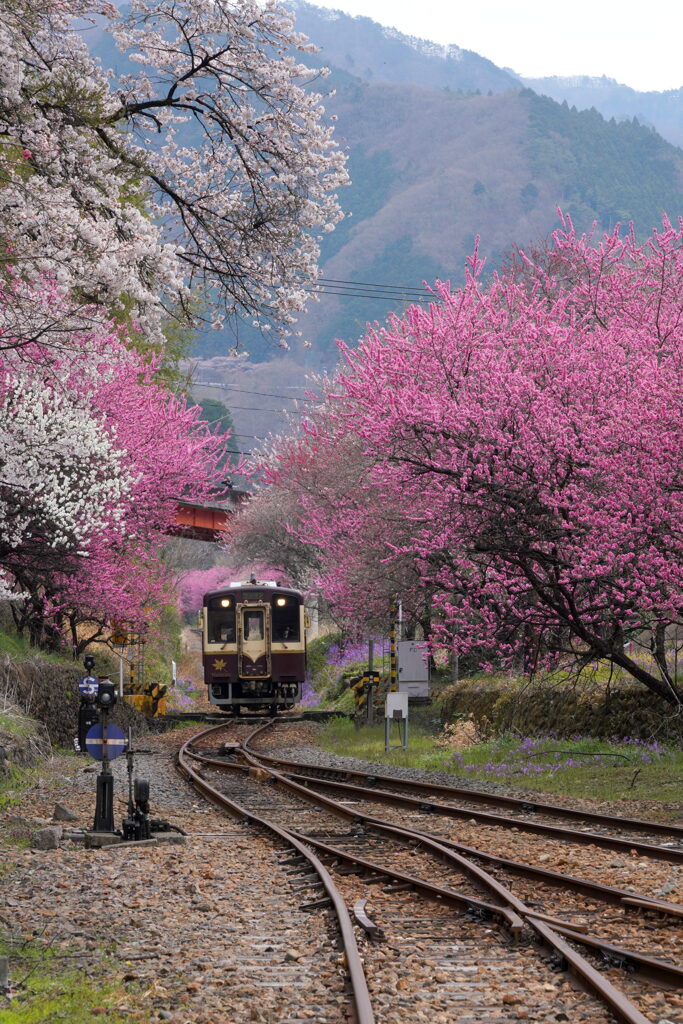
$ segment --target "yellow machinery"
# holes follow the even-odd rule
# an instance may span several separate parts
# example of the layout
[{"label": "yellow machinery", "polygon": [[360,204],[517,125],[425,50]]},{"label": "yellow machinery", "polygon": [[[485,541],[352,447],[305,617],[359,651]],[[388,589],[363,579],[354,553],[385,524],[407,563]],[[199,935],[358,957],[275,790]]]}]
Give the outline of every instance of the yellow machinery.
[{"label": "yellow machinery", "polygon": [[163,684],[149,684],[129,683],[124,685],[124,699],[149,718],[164,715],[166,711],[166,700],[167,686]]}]

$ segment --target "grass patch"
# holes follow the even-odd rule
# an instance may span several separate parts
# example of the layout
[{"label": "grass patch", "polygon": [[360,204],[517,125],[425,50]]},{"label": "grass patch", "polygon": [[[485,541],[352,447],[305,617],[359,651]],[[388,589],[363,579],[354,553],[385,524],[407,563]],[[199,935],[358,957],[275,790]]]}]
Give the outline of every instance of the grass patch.
[{"label": "grass patch", "polygon": [[0,631],[0,653],[5,653],[18,660],[35,657],[52,662],[73,667],[74,661],[70,653],[47,652],[39,648],[32,647],[27,640],[15,634]]},{"label": "grass patch", "polygon": [[1,943],[0,953],[9,957],[10,981],[13,987],[12,1000],[0,997],[0,1019],[3,1024],[51,1024],[56,1021],[64,1021],[70,1024],[91,1024],[96,1019],[106,1020],[110,1024],[149,1020],[149,1011],[134,1010],[139,997],[121,980],[108,976],[99,981],[72,967],[73,958],[28,942],[15,949],[6,943]]},{"label": "grass patch", "polygon": [[22,790],[28,786],[31,780],[30,771],[10,765],[7,773],[0,777],[0,812],[5,811],[16,806],[20,805],[22,798]]},{"label": "grass patch", "polygon": [[14,710],[8,710],[4,712],[0,712],[0,731],[16,737],[25,737],[35,734],[38,730],[38,726],[35,720],[21,713]]},{"label": "grass patch", "polygon": [[[409,768],[432,769],[440,769],[444,767],[445,755],[444,750],[436,746],[434,736],[415,729],[409,732],[409,750],[395,749],[385,752],[385,742],[384,723],[372,726],[362,726],[358,730],[352,720],[340,718],[330,719],[322,731],[318,741],[323,748],[342,755]],[[397,734],[392,732],[392,743],[398,743]]]},{"label": "grass patch", "polygon": [[445,767],[471,778],[495,780],[542,792],[611,801],[623,799],[676,800],[680,791],[678,786],[683,778],[683,751],[631,738],[605,740],[581,736],[559,739],[553,736],[529,737],[523,738],[507,735],[451,754]]},{"label": "grass patch", "polygon": [[579,736],[563,740],[553,736],[522,738],[510,735],[458,749],[439,746],[439,736],[414,728],[409,736],[409,750],[384,750],[384,724],[356,729],[352,721],[336,719],[329,722],[321,733],[320,743],[326,750],[371,761],[411,768],[444,770],[469,780],[498,781],[519,788],[537,790],[541,792],[610,801],[629,799],[676,801],[680,796],[680,787],[683,780],[683,750],[628,738],[608,741]]}]

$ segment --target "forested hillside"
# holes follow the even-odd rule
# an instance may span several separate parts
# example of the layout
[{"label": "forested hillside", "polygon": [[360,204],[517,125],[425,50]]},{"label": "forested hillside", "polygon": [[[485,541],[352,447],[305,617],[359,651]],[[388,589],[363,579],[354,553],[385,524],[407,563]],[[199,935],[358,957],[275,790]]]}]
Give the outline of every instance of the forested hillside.
[{"label": "forested hillside", "polygon": [[[474,53],[401,35],[364,17],[355,17],[300,2],[290,4],[296,12],[297,25],[321,50],[305,59],[316,66],[329,65],[331,77],[314,81],[313,88],[323,91],[327,115],[336,118],[336,138],[347,153],[352,184],[339,192],[347,218],[321,240],[323,277],[337,281],[418,288],[439,278],[458,282],[477,235],[489,270],[511,246],[541,241],[557,226],[557,207],[569,213],[580,230],[589,230],[595,221],[600,231],[632,220],[639,237],[661,224],[663,211],[673,218],[683,211],[683,153],[638,119],[606,119],[595,110],[583,111],[528,89],[518,78]],[[310,366],[328,365],[336,359],[335,337],[354,342],[369,321],[380,320],[403,306],[382,287],[373,294],[330,294],[338,285],[324,285],[325,294],[299,320],[303,340],[312,348],[295,348],[297,357]],[[223,355],[236,343],[258,360],[273,355],[273,343],[243,322],[198,337],[196,353],[203,357]]]},{"label": "forested hillside", "polygon": [[614,118],[618,120],[637,118],[640,123],[656,129],[664,138],[678,146],[683,146],[683,88],[656,92],[640,92],[606,77],[575,76],[570,78],[555,77],[534,79],[525,77],[524,83],[538,93],[582,110],[594,108],[606,118]]},{"label": "forested hillside", "polygon": [[[322,49],[314,59],[333,68],[327,86],[336,93],[325,100],[328,113],[336,117],[336,136],[347,151],[352,184],[341,193],[341,203],[350,216],[323,240],[323,275],[334,280],[415,288],[439,278],[458,282],[477,235],[490,270],[510,247],[543,239],[557,226],[557,206],[567,211],[581,230],[589,230],[595,220],[602,231],[632,220],[640,236],[660,224],[663,211],[674,217],[683,211],[683,153],[637,120],[606,120],[595,110],[579,111],[524,87],[514,76],[469,51],[441,47],[401,35],[369,20],[296,3],[297,26]],[[354,342],[369,321],[381,320],[402,304],[381,291],[376,295],[325,295],[299,320],[303,338],[313,345],[304,357],[312,365],[329,365],[336,357],[335,337]],[[238,339],[257,359],[266,357],[270,346],[255,332],[241,326]],[[221,354],[235,337],[213,334],[200,340],[199,352],[205,356]]]},{"label": "forested hillside", "polygon": [[[342,203],[353,215],[325,240],[323,272],[327,278],[415,287],[438,278],[458,281],[477,235],[490,270],[509,248],[545,238],[558,224],[557,207],[565,209],[581,230],[589,230],[595,220],[601,231],[632,220],[640,236],[661,224],[663,210],[675,218],[683,209],[683,153],[637,122],[607,122],[596,111],[578,112],[525,89],[490,95],[462,95],[416,86],[341,80],[328,108],[338,116],[338,130],[349,149],[352,184],[342,196]],[[325,297],[302,318],[303,330],[310,335],[321,360],[333,358],[332,341],[337,335],[351,342],[363,331],[366,321],[383,318],[396,302],[356,297]]]}]

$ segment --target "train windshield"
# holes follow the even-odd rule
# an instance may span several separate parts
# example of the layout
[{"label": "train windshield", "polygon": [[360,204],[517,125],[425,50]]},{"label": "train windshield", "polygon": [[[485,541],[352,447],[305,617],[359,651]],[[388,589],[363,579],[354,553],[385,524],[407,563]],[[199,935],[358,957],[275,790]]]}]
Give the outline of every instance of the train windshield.
[{"label": "train windshield", "polygon": [[217,597],[210,600],[208,606],[208,643],[235,643],[236,639],[235,597]]},{"label": "train windshield", "polygon": [[243,612],[243,628],[245,641],[262,641],[264,638],[264,612],[261,610],[248,609]]},{"label": "train windshield", "polygon": [[285,642],[289,641],[296,642],[300,641],[300,626],[299,603],[297,597],[281,595],[273,597],[272,608],[272,634],[273,642]]}]

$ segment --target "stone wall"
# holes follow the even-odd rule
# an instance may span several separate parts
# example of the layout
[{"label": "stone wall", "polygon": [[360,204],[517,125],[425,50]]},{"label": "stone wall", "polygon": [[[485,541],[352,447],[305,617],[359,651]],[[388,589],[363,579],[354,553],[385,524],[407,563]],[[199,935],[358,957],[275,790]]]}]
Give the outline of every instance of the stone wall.
[{"label": "stone wall", "polygon": [[683,714],[676,715],[672,707],[642,686],[623,684],[609,687],[603,682],[575,681],[562,684],[505,682],[466,678],[442,691],[439,697],[443,721],[451,721],[457,716],[471,714],[481,732],[488,736],[503,732],[513,731],[527,735],[553,733],[560,737],[568,737],[575,734],[588,735],[604,739],[614,736],[636,738],[683,745]]},{"label": "stone wall", "polygon": [[[0,654],[0,709],[3,699],[43,725],[48,740],[53,746],[72,749],[74,736],[77,732],[77,719],[80,700],[78,681],[85,672],[80,666],[33,657],[16,660],[6,654]],[[145,717],[128,704],[120,700],[111,714],[111,720],[125,730],[130,726],[136,736],[149,731]]]}]

